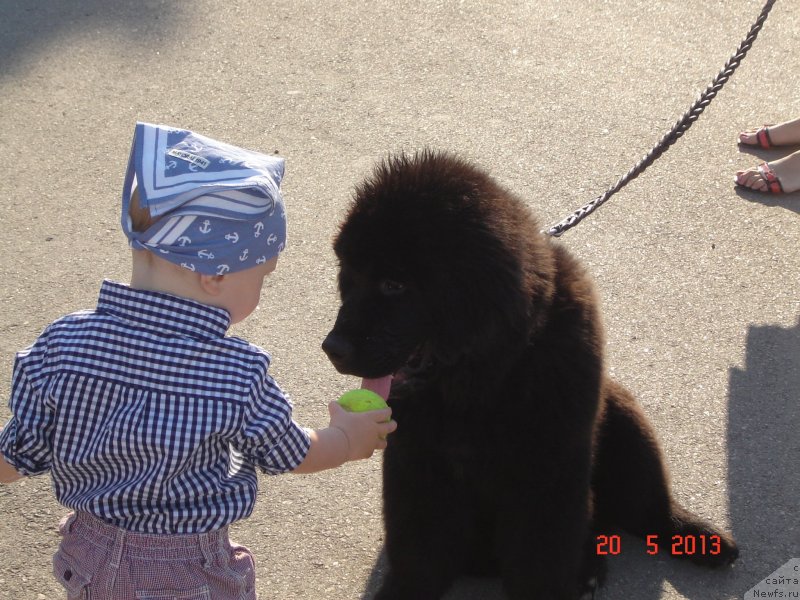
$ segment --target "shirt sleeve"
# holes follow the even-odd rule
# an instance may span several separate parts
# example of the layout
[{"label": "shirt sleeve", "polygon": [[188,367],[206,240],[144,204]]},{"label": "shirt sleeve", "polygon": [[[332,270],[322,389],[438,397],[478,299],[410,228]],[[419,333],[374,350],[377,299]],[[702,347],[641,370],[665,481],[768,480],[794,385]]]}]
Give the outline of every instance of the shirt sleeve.
[{"label": "shirt sleeve", "polygon": [[306,431],[292,419],[292,405],[276,382],[265,372],[256,383],[244,412],[241,427],[230,444],[243,455],[244,459],[257,466],[266,474],[279,474],[294,470],[303,462],[310,448],[310,437]]},{"label": "shirt sleeve", "polygon": [[13,416],[5,426],[0,434],[0,451],[7,462],[23,475],[30,476],[42,474],[50,470],[52,453],[52,436],[54,425],[53,411],[44,401],[42,390],[41,379],[31,375],[28,371],[37,372],[36,365],[41,362],[46,352],[46,342],[41,338],[34,345],[17,355],[12,380],[12,393],[9,406]]}]

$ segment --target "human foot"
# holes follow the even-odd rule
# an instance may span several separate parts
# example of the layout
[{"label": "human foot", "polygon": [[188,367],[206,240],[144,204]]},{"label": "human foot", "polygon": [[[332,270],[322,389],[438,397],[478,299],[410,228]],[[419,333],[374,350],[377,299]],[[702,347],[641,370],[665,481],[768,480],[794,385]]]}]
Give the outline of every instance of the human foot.
[{"label": "human foot", "polygon": [[789,156],[742,171],[736,173],[735,180],[737,184],[756,191],[775,194],[790,193],[800,190],[800,151],[796,151]]},{"label": "human foot", "polygon": [[774,125],[766,125],[762,127],[750,129],[740,133],[738,139],[740,144],[747,146],[754,146],[768,149],[777,146],[795,145],[800,144],[800,118]]}]

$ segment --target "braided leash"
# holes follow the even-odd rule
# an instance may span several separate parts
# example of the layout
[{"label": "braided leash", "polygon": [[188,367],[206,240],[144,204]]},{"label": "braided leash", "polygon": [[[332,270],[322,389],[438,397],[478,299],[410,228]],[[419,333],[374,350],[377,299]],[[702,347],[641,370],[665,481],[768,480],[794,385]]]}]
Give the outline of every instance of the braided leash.
[{"label": "braided leash", "polygon": [[733,74],[753,44],[776,0],[767,0],[758,18],[736,52],[728,61],[716,77],[690,108],[661,139],[653,149],[611,187],[605,192],[543,232],[554,237],[559,237],[566,231],[575,226],[605,203],[613,195],[638,176],[677,141],[699,117]]}]

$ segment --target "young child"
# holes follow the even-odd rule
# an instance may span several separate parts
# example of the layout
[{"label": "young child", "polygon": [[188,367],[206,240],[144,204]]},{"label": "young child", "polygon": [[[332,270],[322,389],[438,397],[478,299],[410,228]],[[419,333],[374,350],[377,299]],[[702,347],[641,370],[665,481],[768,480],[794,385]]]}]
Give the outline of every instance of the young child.
[{"label": "young child", "polygon": [[63,539],[54,560],[54,573],[71,598],[176,598],[255,599],[253,559],[247,549],[228,542],[228,524],[251,515],[257,492],[256,466],[268,474],[316,472],[369,456],[386,446],[385,437],[396,428],[389,409],[348,414],[335,402],[329,403],[330,426],[319,430],[305,430],[292,419],[292,406],[268,372],[270,355],[242,339],[225,336],[230,325],[248,317],[258,304],[265,277],[274,270],[286,239],[286,221],[280,186],[284,168],[282,159],[238,148],[183,130],[137,123],[123,193],[122,226],[133,250],[131,286],[104,281],[95,310],[73,313],[50,324],[32,346],[16,355],[10,404],[13,416],[0,433],[0,482],[50,472],[57,501],[74,511],[61,525]]}]

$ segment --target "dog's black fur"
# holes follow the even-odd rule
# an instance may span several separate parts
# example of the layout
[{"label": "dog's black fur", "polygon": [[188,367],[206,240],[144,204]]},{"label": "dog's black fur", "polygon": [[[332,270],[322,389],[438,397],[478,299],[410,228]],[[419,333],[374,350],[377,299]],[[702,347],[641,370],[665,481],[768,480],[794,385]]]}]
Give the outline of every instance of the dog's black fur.
[{"label": "dog's black fur", "polygon": [[389,571],[376,597],[380,600],[423,600],[440,598],[459,574],[499,575],[511,600],[573,600],[590,590],[603,570],[596,553],[596,534],[624,530],[640,536],[657,536],[661,556],[670,553],[674,536],[702,536],[719,545],[688,557],[705,566],[733,563],[739,552],[732,538],[685,510],[671,498],[665,466],[653,430],[631,394],[606,376],[603,361],[603,337],[593,285],[581,265],[561,246],[546,237],[522,202],[480,169],[450,154],[427,151],[385,160],[356,191],[355,200],[333,245],[340,264],[339,284],[342,303],[336,323],[323,346],[338,371],[368,378],[396,373],[390,403],[399,428],[390,437],[384,460],[384,510]]}]

